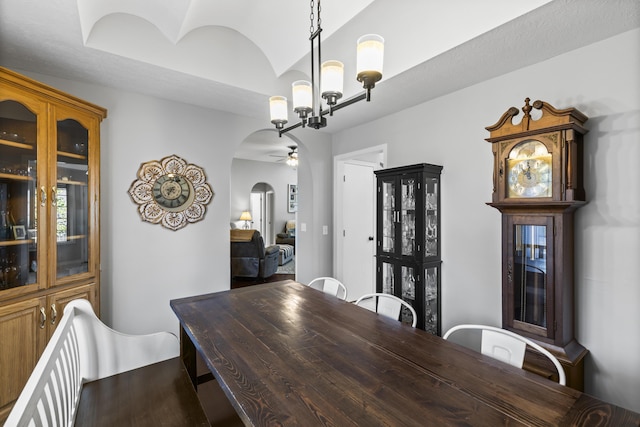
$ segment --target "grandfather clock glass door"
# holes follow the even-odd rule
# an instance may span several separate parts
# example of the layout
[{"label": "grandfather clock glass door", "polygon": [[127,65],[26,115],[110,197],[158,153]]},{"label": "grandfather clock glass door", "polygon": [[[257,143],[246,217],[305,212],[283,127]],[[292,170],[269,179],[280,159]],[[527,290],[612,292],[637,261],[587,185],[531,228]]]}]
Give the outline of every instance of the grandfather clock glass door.
[{"label": "grandfather clock glass door", "polygon": [[553,338],[553,328],[548,327],[553,324],[553,276],[553,262],[549,262],[553,257],[553,217],[538,217],[514,215],[506,217],[507,224],[506,257],[506,268],[507,280],[503,282],[508,286],[504,293],[507,316],[505,324],[513,328],[543,337]]}]

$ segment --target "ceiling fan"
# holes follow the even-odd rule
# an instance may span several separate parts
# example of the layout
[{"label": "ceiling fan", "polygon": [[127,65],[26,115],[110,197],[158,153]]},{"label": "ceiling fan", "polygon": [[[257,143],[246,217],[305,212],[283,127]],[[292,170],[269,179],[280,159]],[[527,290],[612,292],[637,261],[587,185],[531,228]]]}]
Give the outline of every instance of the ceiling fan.
[{"label": "ceiling fan", "polygon": [[281,159],[277,162],[286,161],[287,165],[294,167],[298,165],[298,157],[297,146],[293,145],[289,145],[291,146],[288,146],[289,150],[290,150],[286,156],[284,155],[279,155],[271,154],[270,156],[274,157],[278,157]]}]

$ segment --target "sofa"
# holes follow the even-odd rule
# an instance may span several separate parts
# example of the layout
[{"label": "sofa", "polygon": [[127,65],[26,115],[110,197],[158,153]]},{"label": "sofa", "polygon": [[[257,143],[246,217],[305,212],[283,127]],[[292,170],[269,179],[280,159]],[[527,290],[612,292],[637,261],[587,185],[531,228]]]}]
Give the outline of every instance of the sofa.
[{"label": "sofa", "polygon": [[231,274],[232,278],[238,277],[243,278],[253,278],[264,279],[269,277],[277,271],[279,258],[279,245],[272,245],[265,248],[264,241],[259,231],[256,230],[230,229],[231,263]]},{"label": "sofa", "polygon": [[295,220],[288,220],[285,224],[283,232],[276,234],[276,244],[281,245],[292,245],[295,249],[295,240],[296,224]]}]

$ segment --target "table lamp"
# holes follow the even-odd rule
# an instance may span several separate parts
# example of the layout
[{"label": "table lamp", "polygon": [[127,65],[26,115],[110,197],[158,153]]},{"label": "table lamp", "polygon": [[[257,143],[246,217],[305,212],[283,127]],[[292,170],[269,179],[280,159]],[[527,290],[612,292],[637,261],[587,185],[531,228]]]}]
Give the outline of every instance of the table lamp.
[{"label": "table lamp", "polygon": [[250,212],[246,210],[247,211],[243,211],[239,219],[240,220],[245,222],[243,229],[249,229],[250,227],[249,222],[252,221],[252,217]]}]

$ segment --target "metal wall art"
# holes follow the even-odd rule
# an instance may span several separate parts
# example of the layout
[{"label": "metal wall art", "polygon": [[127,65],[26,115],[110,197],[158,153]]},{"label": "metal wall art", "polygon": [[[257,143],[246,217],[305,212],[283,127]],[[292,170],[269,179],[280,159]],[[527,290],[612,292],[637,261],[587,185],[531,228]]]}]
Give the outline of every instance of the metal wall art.
[{"label": "metal wall art", "polygon": [[159,223],[164,227],[175,231],[184,227],[188,224],[198,222],[204,218],[206,211],[206,205],[210,203],[214,193],[206,180],[205,172],[201,167],[194,165],[175,155],[171,155],[160,160],[142,163],[137,173],[138,179],[132,183],[128,191],[132,199],[138,205],[138,211],[143,221],[155,224]]}]

